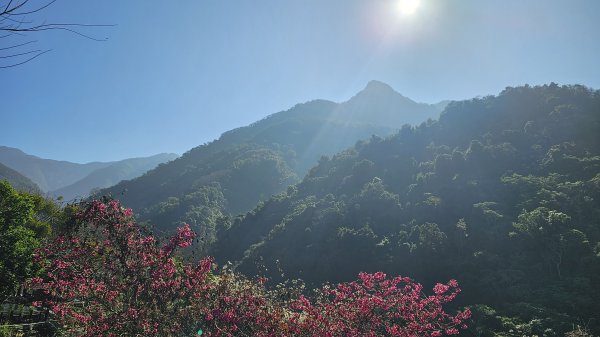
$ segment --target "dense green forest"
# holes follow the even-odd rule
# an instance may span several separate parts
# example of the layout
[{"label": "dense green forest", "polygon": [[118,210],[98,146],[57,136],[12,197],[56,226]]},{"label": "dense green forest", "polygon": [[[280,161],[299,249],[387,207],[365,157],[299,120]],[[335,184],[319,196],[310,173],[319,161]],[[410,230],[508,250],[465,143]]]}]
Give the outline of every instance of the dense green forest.
[{"label": "dense green forest", "polygon": [[0,114],[0,337],[600,337],[600,30],[600,0],[472,0],[120,1],[0,0]]},{"label": "dense green forest", "polygon": [[339,103],[323,100],[317,100],[297,105],[288,110],[273,114],[248,126],[225,132],[219,139],[192,149],[173,162],[162,165],[140,177],[100,191],[97,195],[111,195],[135,210],[140,219],[153,225],[158,232],[170,231],[183,222],[191,224],[195,230],[202,232],[209,243],[214,237],[214,228],[227,217],[250,211],[260,202],[298,182],[318,160],[321,155],[332,155],[355,144],[358,140],[367,138],[374,134],[382,136],[390,135],[406,123],[418,124],[430,118],[436,118],[447,102],[432,105],[417,103],[401,95],[384,83],[373,81],[363,90],[346,102]]},{"label": "dense green forest", "polygon": [[311,284],[349,280],[359,271],[381,271],[409,276],[428,285],[440,279],[457,278],[463,287],[460,304],[474,306],[476,326],[469,333],[476,336],[558,336],[579,324],[600,335],[600,201],[600,92],[579,85],[559,86],[553,83],[545,86],[507,88],[498,95],[450,103],[437,121],[429,121],[416,127],[405,126],[398,133],[386,138],[374,137],[332,157],[322,157],[299,184],[257,206],[254,210],[219,227],[218,240],[211,250],[219,262],[234,261],[239,270],[250,275],[262,273],[274,279],[301,278]]},{"label": "dense green forest", "polygon": [[58,233],[65,229],[72,207],[61,208],[54,202],[43,197],[38,194],[19,191],[12,187],[7,180],[0,180],[0,299],[3,300],[6,295],[12,294],[28,279],[38,274],[39,270],[35,268],[32,258],[34,251],[40,247],[44,240],[52,236],[53,232]]},{"label": "dense green forest", "polygon": [[[321,284],[352,281],[359,272],[407,276],[431,289],[441,280],[457,279],[463,291],[450,306],[451,310],[469,307],[473,315],[463,336],[592,336],[600,333],[600,228],[600,92],[580,85],[564,86],[552,85],[507,88],[498,95],[450,103],[437,121],[431,119],[417,126],[406,125],[387,137],[373,136],[331,156],[322,156],[303,178],[298,153],[333,151],[345,142],[332,144],[334,137],[343,137],[348,145],[352,137],[387,128],[360,123],[308,121],[319,115],[313,106],[340,108],[323,101],[310,102],[250,126],[226,133],[218,141],[195,148],[173,162],[163,164],[141,177],[104,191],[111,196],[106,200],[63,207],[36,194],[16,190],[6,181],[0,182],[0,296],[6,297],[31,277],[50,275],[49,286],[56,275],[33,262],[34,251],[52,239],[57,244],[72,243],[76,252],[83,237],[100,235],[81,226],[82,218],[94,225],[107,226],[114,221],[115,231],[122,227],[117,220],[133,214],[109,199],[119,198],[139,212],[138,218],[146,222],[139,233],[146,233],[150,224],[159,234],[174,231],[174,224],[187,221],[200,235],[195,242],[202,242],[201,252],[213,255],[220,266],[231,260],[236,271],[251,277],[262,274],[270,279],[267,286],[226,273],[208,283],[215,286],[232,277],[220,292],[250,291],[249,298],[271,301],[283,291],[304,292],[279,281],[301,278],[308,288],[329,289]],[[78,265],[50,258],[48,262],[72,269],[75,283],[80,282]],[[106,209],[113,210],[118,217],[105,223]],[[147,245],[146,249],[160,255],[159,245]],[[287,306],[285,298],[277,297],[277,309]],[[185,261],[178,257],[168,263],[178,266]],[[97,244],[86,244],[87,249],[106,249]],[[126,258],[143,264],[144,259],[133,256]],[[101,216],[87,213],[93,207]],[[85,273],[103,267],[100,263]],[[314,138],[324,142],[315,147]],[[130,280],[129,271],[121,280]],[[233,215],[251,209],[245,215]],[[277,287],[272,294],[269,285]]]}]

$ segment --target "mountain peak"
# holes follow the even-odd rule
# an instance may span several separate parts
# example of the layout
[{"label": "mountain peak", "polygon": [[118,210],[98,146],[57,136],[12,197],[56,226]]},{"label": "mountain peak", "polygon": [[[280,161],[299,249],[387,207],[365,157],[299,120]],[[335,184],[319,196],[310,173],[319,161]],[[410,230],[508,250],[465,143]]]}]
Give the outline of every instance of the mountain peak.
[{"label": "mountain peak", "polygon": [[383,82],[375,80],[370,80],[367,85],[363,91],[370,91],[368,92],[374,91],[379,92],[383,91],[392,92],[396,93],[396,91],[389,85]]},{"label": "mountain peak", "polygon": [[438,118],[440,110],[437,107],[426,104],[416,102],[400,94],[387,84],[379,81],[371,80],[365,88],[347,101],[342,103],[340,108],[337,110],[338,118],[357,123],[365,123],[386,126],[390,126],[399,128],[404,124],[418,125],[429,118]]},{"label": "mountain peak", "polygon": [[363,100],[365,99],[370,101],[387,100],[393,100],[404,101],[414,103],[413,101],[396,91],[389,85],[383,82],[375,80],[370,80],[367,84],[365,88],[350,99],[350,101]]},{"label": "mountain peak", "polygon": [[383,82],[375,80],[371,80],[362,91],[359,92],[348,101],[345,103],[364,105],[390,105],[388,104],[396,105],[398,104],[403,105],[410,104],[408,105],[418,104],[394,90],[391,86]]}]

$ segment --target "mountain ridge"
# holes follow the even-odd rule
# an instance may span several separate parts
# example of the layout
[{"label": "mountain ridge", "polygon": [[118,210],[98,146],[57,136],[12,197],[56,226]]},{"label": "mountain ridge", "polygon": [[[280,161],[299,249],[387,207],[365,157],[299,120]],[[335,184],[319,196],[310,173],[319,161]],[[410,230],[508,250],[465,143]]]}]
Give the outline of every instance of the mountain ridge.
[{"label": "mountain ridge", "polygon": [[[204,201],[212,205],[213,197],[218,199],[219,209],[215,214],[238,214],[250,210],[256,203],[284,190],[287,186],[306,174],[322,155],[331,155],[375,134],[382,136],[389,135],[407,123],[420,123],[437,116],[442,111],[430,105],[417,103],[399,94],[390,87],[379,82],[372,82],[352,98],[342,103],[319,99],[297,104],[289,109],[272,114],[249,125],[224,132],[218,139],[191,149],[174,161],[149,172],[145,176],[122,182],[99,193],[118,196],[125,205],[139,212],[142,219],[161,225],[165,231],[181,222],[198,223],[205,221],[215,224],[215,217],[207,221],[187,200],[195,200],[200,192]],[[368,105],[382,98],[386,98],[384,104],[379,104],[376,109],[369,109]],[[389,121],[382,117],[397,113],[399,117]],[[255,180],[263,182],[250,188],[248,183]],[[271,172],[269,178],[264,172]],[[263,173],[256,168],[262,167]],[[239,186],[249,187],[242,190]]]},{"label": "mountain ridge", "polygon": [[[93,188],[103,188],[116,183],[123,179],[130,179],[140,175],[159,164],[176,158],[177,154],[160,154],[148,157],[141,157],[109,162],[91,162],[82,164],[61,160],[48,159],[29,154],[19,149],[0,145],[0,163],[26,177],[38,186],[42,192],[54,196],[62,195],[65,200],[70,200],[76,196],[87,197],[87,193]],[[105,172],[104,181],[98,185],[93,184],[94,171]],[[122,172],[123,168],[132,162],[136,163],[136,167],[126,172]],[[110,178],[111,169],[115,176]]]},{"label": "mountain ridge", "polygon": [[112,162],[92,162],[83,164],[79,164],[66,161],[41,158],[34,155],[28,154],[19,149],[5,146],[0,146],[0,162],[22,174],[30,179],[34,182],[45,192],[73,183],[95,170],[104,167],[109,166]]},{"label": "mountain ridge", "polygon": [[453,102],[446,107],[440,118],[414,127],[406,126],[390,137],[373,137],[330,157],[322,157],[301,182],[259,204],[246,214],[223,221],[208,253],[220,264],[231,262],[236,271],[249,275],[261,274],[272,282],[300,278],[309,286],[352,280],[357,273],[382,271],[394,275],[408,275],[428,287],[441,280],[456,278],[464,291],[458,305],[471,307],[474,313],[474,331],[496,331],[482,336],[527,335],[559,336],[571,330],[576,322],[585,321],[596,336],[600,330],[600,323],[593,319],[600,310],[600,291],[592,284],[600,284],[600,137],[600,92],[580,85],[562,86],[551,85],[508,87],[498,95]]},{"label": "mountain ridge", "polygon": [[87,198],[92,190],[97,190],[115,185],[121,181],[135,178],[163,163],[176,159],[178,155],[171,153],[162,153],[147,157],[130,158],[113,162],[110,166],[104,167],[93,171],[88,175],[72,184],[49,192],[53,196],[61,196],[65,200],[70,201],[78,198],[80,199]]}]

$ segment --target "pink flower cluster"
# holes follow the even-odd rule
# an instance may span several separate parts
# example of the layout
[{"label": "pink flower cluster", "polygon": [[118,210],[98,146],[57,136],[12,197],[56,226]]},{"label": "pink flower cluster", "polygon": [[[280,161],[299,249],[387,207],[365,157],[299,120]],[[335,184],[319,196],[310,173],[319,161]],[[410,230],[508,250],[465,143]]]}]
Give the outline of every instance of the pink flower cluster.
[{"label": "pink flower cluster", "polygon": [[191,229],[187,223],[183,227],[177,228],[177,232],[175,236],[171,237],[168,244],[164,245],[161,251],[162,254],[166,256],[171,255],[175,249],[179,248],[183,248],[191,246],[196,235]]},{"label": "pink flower cluster", "polygon": [[160,247],[154,237],[144,235],[138,225],[133,221],[131,210],[122,208],[117,201],[103,202],[93,201],[77,215],[77,225],[68,237],[58,237],[51,243],[37,252],[36,260],[47,270],[44,277],[31,280],[32,286],[42,288],[50,299],[43,304],[49,306],[63,325],[66,334],[89,336],[105,335],[109,336],[142,335],[168,336],[182,329],[184,317],[193,317],[191,304],[197,293],[201,292],[211,268],[212,259],[206,257],[196,265],[179,263],[173,254],[178,247],[186,247],[190,245],[195,235],[187,225],[179,229],[176,235]]},{"label": "pink flower cluster", "polygon": [[292,306],[301,314],[292,319],[302,332],[311,332],[316,336],[332,337],[337,336],[437,336],[458,334],[460,329],[466,328],[465,322],[471,315],[469,308],[452,316],[444,311],[442,305],[453,300],[460,291],[456,282],[452,279],[447,285],[437,284],[434,289],[435,295],[423,296],[423,287],[407,278],[399,277],[389,278],[382,272],[372,274],[360,273],[358,281],[340,284],[335,287],[324,287],[313,303],[302,295]]},{"label": "pink flower cluster", "polygon": [[176,249],[190,246],[196,234],[187,225],[183,227],[161,247],[155,238],[144,234],[132,218],[133,211],[124,208],[116,201],[105,202],[93,201],[77,215],[77,225],[68,237],[59,237],[37,252],[36,261],[44,267],[45,275],[31,280],[31,285],[43,289],[48,297],[44,302],[36,302],[36,306],[50,307],[61,324],[63,335],[82,336],[171,336],[190,335],[201,329],[204,336],[251,336],[264,337],[287,336],[438,336],[458,334],[470,316],[468,308],[453,315],[444,312],[443,305],[453,300],[460,291],[455,280],[434,286],[434,295],[425,296],[421,285],[403,277],[388,278],[384,273],[360,274],[358,281],[320,288],[311,299],[291,288],[282,287],[279,291],[269,290],[265,285],[267,279],[249,280],[231,271],[213,272],[211,258],[202,259],[196,264],[189,264],[174,256]]}]

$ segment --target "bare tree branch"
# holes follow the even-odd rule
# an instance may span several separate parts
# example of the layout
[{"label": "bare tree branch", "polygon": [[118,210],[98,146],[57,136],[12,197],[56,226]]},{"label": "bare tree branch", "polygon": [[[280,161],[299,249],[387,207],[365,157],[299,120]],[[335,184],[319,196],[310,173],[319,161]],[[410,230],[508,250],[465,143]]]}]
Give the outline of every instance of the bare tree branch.
[{"label": "bare tree branch", "polygon": [[0,69],[3,69],[15,67],[26,63],[46,53],[52,51],[50,50],[46,50],[37,54],[30,58],[18,63],[6,65],[0,65]]},{"label": "bare tree branch", "polygon": [[33,51],[22,52],[24,53],[10,54],[12,55],[2,56],[0,54],[0,59],[16,57],[24,55],[27,55],[32,53],[41,52],[41,50],[31,50]]},{"label": "bare tree branch", "polygon": [[[11,36],[22,37],[40,32],[53,31],[65,31],[93,41],[103,42],[108,38],[98,38],[82,31],[89,28],[110,27],[115,25],[97,24],[67,23],[47,23],[44,21],[35,20],[34,15],[54,4],[58,0],[50,0],[42,4],[36,6],[30,5],[36,2],[29,0],[9,0],[5,6],[0,4],[0,32],[5,32],[6,34],[0,35],[0,39],[7,39],[0,41],[0,69],[11,68],[28,62],[52,50],[45,50],[32,48],[28,49],[30,44],[37,42],[37,40],[31,40],[23,43],[13,42],[9,42]],[[11,63],[3,64],[1,60],[17,60]],[[2,46],[2,41],[6,42],[6,46]],[[26,48],[26,50],[17,50],[20,48]]]},{"label": "bare tree branch", "polygon": [[7,47],[1,48],[0,49],[1,50],[5,50],[19,47],[33,43],[38,42],[36,41],[30,41],[20,44]]},{"label": "bare tree branch", "polygon": [[48,3],[47,4],[27,12],[15,13],[15,11],[25,5],[30,1],[28,0],[24,0],[22,3],[14,7],[10,8],[10,3],[12,3],[12,0],[8,5],[6,10],[1,14],[0,15],[6,15],[4,14],[18,16],[32,14],[40,11],[48,7],[53,4],[57,0],[52,0]]}]

